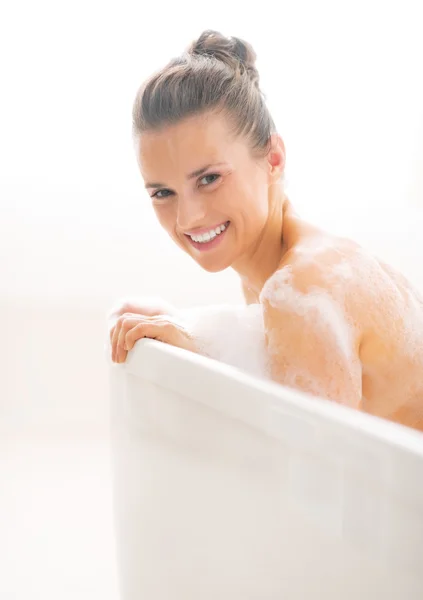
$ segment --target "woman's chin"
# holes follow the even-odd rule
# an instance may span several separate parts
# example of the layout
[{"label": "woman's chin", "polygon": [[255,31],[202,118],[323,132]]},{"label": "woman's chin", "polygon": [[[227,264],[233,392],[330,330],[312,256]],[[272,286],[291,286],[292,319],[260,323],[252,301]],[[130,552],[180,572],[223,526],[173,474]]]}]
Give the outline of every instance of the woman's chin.
[{"label": "woman's chin", "polygon": [[228,261],[223,261],[216,258],[218,257],[196,256],[191,255],[197,264],[203,269],[211,273],[216,273],[224,270],[230,267],[232,263]]},{"label": "woman's chin", "polygon": [[228,268],[233,264],[233,260],[229,259],[228,257],[224,257],[211,253],[207,253],[189,252],[192,259],[204,270],[211,273],[216,273],[224,270]]}]

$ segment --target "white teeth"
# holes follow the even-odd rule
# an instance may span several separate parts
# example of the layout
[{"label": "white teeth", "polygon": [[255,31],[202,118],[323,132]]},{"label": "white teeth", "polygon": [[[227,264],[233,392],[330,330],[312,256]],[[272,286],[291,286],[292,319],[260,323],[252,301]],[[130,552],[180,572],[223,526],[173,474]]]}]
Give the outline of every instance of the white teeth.
[{"label": "white teeth", "polygon": [[191,239],[195,242],[200,243],[205,243],[210,241],[214,239],[214,238],[225,230],[227,226],[226,224],[223,224],[216,227],[216,228],[204,233],[195,235],[190,235]]}]

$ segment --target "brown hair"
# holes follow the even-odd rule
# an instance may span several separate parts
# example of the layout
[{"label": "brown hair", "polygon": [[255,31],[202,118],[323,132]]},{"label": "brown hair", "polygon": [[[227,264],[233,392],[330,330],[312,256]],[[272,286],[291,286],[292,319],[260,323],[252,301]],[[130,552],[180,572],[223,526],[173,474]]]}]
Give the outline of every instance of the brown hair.
[{"label": "brown hair", "polygon": [[267,151],[271,134],[275,132],[275,126],[259,87],[259,76],[255,65],[256,55],[250,44],[236,37],[227,38],[215,31],[207,30],[192,44],[188,50],[146,81],[138,91],[133,108],[133,130],[135,135],[150,130],[156,130],[168,125],[176,123],[185,118],[211,110],[224,111],[231,119],[234,124],[235,134],[242,134],[248,137],[254,151]]}]

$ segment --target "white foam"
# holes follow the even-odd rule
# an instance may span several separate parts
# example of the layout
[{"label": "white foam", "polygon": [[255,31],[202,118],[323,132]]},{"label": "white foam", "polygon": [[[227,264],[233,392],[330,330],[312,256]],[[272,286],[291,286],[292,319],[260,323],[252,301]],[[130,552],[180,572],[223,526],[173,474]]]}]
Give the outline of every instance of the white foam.
[{"label": "white foam", "polygon": [[[381,406],[392,407],[391,412],[400,405],[401,398],[407,398],[408,404],[421,401],[423,358],[423,300],[401,275],[358,247],[346,260],[343,256],[328,267],[318,261],[308,261],[313,272],[322,281],[321,285],[298,287],[295,273],[290,266],[281,269],[268,280],[261,293],[260,302],[267,302],[277,310],[301,316],[305,329],[313,330],[322,338],[322,346],[330,347],[330,356],[324,389],[304,368],[304,364],[294,356],[290,357],[290,365],[278,379],[287,386],[304,389],[317,396],[329,397],[344,402],[339,393],[336,373],[355,379],[355,367],[361,368],[355,355],[356,342],[361,331],[375,331],[381,344],[395,345],[397,355],[392,364],[378,355],[378,367],[372,372],[372,365],[363,365],[374,390],[379,390]],[[183,320],[196,339],[200,353],[242,369],[261,377],[271,377],[271,362],[291,344],[289,336],[281,340],[281,331],[264,331],[262,304],[246,306],[223,305],[189,310],[182,313]]]},{"label": "white foam", "polygon": [[257,304],[247,306],[239,305],[223,305],[198,308],[182,311],[181,318],[195,338],[200,353],[220,361],[247,371],[251,374],[261,377],[268,377],[269,373],[264,331],[262,306]]},{"label": "white foam", "polygon": [[261,301],[267,300],[276,309],[288,309],[294,313],[303,317],[305,326],[312,324],[314,330],[317,326],[325,336],[333,339],[339,350],[348,359],[351,355],[353,330],[346,316],[344,308],[339,300],[334,298],[329,292],[322,288],[311,286],[306,294],[296,289],[292,281],[292,271],[291,267],[285,267],[273,275],[264,286],[261,295]]},{"label": "white foam", "polygon": [[330,274],[332,278],[340,279],[343,283],[346,280],[351,280],[354,276],[354,272],[352,266],[349,262],[345,261],[341,261],[331,266],[330,270]]}]

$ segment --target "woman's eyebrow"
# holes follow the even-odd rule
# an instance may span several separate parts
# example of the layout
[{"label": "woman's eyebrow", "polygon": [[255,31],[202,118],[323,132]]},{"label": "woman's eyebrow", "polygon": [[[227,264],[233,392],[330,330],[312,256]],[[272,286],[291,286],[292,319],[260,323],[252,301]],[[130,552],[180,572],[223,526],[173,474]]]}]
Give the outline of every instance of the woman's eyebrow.
[{"label": "woman's eyebrow", "polygon": [[217,163],[213,164],[209,164],[188,174],[187,179],[190,179],[195,178],[200,176],[212,167],[222,166],[225,163]]},{"label": "woman's eyebrow", "polygon": [[165,184],[158,183],[154,182],[149,182],[145,183],[145,188],[160,188],[165,187]]},{"label": "woman's eyebrow", "polygon": [[[192,179],[200,176],[212,167],[222,166],[226,163],[216,163],[214,164],[210,163],[192,172],[187,175],[187,179]],[[145,188],[163,188],[167,185],[163,183],[154,182],[145,182]]]}]

